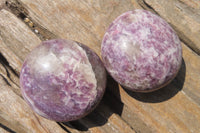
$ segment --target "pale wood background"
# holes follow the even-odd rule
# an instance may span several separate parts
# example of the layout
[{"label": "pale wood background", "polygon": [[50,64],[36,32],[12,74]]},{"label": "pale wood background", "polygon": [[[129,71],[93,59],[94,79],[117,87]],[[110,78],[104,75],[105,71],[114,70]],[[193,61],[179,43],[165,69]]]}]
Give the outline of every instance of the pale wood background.
[{"label": "pale wood background", "polygon": [[[105,133],[129,133],[133,132],[142,133],[168,133],[200,133],[200,0],[0,0],[0,88],[0,132],[5,133],[11,132],[24,133],[64,133],[68,132],[77,133],[82,132]],[[43,40],[57,38],[63,38],[77,41],[87,45],[100,55],[100,49],[101,41],[106,29],[115,18],[122,13],[137,8],[141,8],[149,10],[163,17],[176,31],[182,41],[183,53],[183,62],[180,71],[175,79],[167,86],[155,92],[145,94],[129,92],[121,88],[112,78],[108,78],[107,90],[103,99],[99,106],[89,115],[82,119],[73,122],[63,123],[58,123],[43,118],[34,113],[25,102],[21,96],[19,82],[19,75],[22,63],[28,53]]]}]

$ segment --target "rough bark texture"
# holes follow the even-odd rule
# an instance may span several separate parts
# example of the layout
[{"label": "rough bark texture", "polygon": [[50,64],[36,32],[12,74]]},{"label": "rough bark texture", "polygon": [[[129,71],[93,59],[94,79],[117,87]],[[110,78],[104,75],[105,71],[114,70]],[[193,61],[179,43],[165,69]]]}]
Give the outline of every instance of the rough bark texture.
[{"label": "rough bark texture", "polygon": [[[184,133],[192,132],[196,133],[200,132],[200,56],[199,58],[200,50],[200,28],[200,2],[197,0],[171,0],[167,1],[161,0],[104,0],[86,1],[70,0],[66,1],[54,0],[2,0],[0,3],[0,88],[0,132],[18,132],[22,133],[31,132],[38,132],[45,133],[56,132],[60,133],[65,132],[71,132],[75,133],[84,132],[106,133],[127,132],[127,133],[134,132],[171,132]],[[182,42],[183,52],[183,62],[180,71],[174,80],[167,86],[157,91],[149,93],[132,93],[120,87],[113,79],[109,78],[107,85],[107,90],[103,99],[97,108],[90,114],[82,119],[73,122],[63,123],[57,123],[41,117],[34,113],[25,102],[21,96],[19,85],[19,73],[23,62],[28,53],[43,40],[55,38],[61,38],[74,40],[82,43],[90,47],[100,56],[100,46],[102,38],[109,25],[117,16],[126,11],[135,9],[137,8],[143,8],[158,14],[170,24],[175,30],[179,36]]]}]

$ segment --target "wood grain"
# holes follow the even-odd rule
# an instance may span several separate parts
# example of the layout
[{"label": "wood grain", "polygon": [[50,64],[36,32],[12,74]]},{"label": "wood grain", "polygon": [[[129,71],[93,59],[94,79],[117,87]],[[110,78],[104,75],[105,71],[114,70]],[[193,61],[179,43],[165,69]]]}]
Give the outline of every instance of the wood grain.
[{"label": "wood grain", "polygon": [[9,132],[2,128],[0,128],[0,133],[9,133]]},{"label": "wood grain", "polygon": [[[183,57],[185,64],[186,69],[185,74],[186,74],[185,77],[183,88],[183,92],[188,96],[195,102],[200,106],[200,56],[199,56],[190,49],[184,44],[182,42],[183,52]],[[183,78],[183,75],[179,75],[181,76],[177,77],[180,82],[181,78]]]},{"label": "wood grain", "polygon": [[21,0],[22,3],[28,7],[28,10],[30,17],[40,25],[54,34],[58,35],[58,37],[63,38],[74,40],[82,43],[92,48],[96,53],[100,55],[100,47],[101,40],[106,29],[110,23],[114,20],[116,16],[126,11],[134,9],[130,1],[126,0],[121,1],[115,0],[109,1],[111,0],[101,0],[93,1],[89,0],[85,1],[71,0],[66,1],[50,0],[37,0],[33,1],[25,0]]},{"label": "wood grain", "polygon": [[[120,118],[120,116],[114,113],[112,113],[112,111],[109,107],[104,104],[102,104],[101,108],[97,108],[100,110],[100,114],[106,117],[109,117],[108,122],[113,125],[113,128],[114,126],[117,130],[118,131],[126,133],[135,133],[135,131],[131,129],[131,128],[125,121]],[[113,114],[110,114],[111,113]]]},{"label": "wood grain", "polygon": [[[160,132],[165,133],[169,132],[186,133],[192,132],[196,133],[200,132],[200,59],[199,55],[200,47],[199,43],[200,39],[199,33],[200,23],[199,17],[200,13],[200,5],[199,1],[193,0],[171,0],[167,1],[161,0],[129,0],[120,1],[118,0],[98,0],[94,1],[88,0],[84,1],[72,0],[65,1],[55,0],[7,0],[7,5],[5,1],[0,1],[0,56],[1,60],[0,69],[0,123],[16,132],[24,133],[27,132],[68,132],[77,133],[82,132],[107,133],[105,132],[113,133],[117,132],[121,133],[126,132],[143,132],[147,133],[154,132]],[[157,91],[149,93],[136,93],[130,92],[122,88],[114,81],[110,78],[107,85],[107,91],[102,101],[96,109],[90,114],[82,119],[74,122],[64,123],[58,123],[44,119],[33,112],[25,102],[21,96],[19,85],[19,74],[23,61],[29,52],[43,40],[55,38],[62,38],[74,40],[82,43],[90,47],[99,55],[102,37],[109,25],[117,16],[126,11],[135,9],[136,8],[144,8],[149,10],[158,14],[171,24],[175,29],[182,41],[183,53],[183,62],[180,71],[175,79],[167,86]],[[30,21],[25,21],[26,17]],[[0,128],[3,132],[5,130]]]},{"label": "wood grain", "polygon": [[0,45],[0,50],[4,57],[6,57],[7,61],[8,61],[10,66],[18,72],[20,71],[22,63],[26,56],[30,51],[32,49],[41,42],[39,38],[20,20],[15,16],[9,12],[4,9],[3,8],[0,12],[0,24],[1,32],[0,41],[1,47]]}]

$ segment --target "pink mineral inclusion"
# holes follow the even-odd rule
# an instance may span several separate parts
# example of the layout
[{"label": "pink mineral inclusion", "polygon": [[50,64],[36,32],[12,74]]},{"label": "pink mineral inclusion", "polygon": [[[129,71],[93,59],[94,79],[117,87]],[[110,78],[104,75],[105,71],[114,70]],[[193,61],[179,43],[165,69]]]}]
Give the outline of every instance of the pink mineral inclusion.
[{"label": "pink mineral inclusion", "polygon": [[176,75],[181,65],[182,59],[182,50],[179,38],[174,31],[167,22],[158,16],[148,11],[144,10],[135,10],[133,11],[129,11],[121,15],[114,20],[108,29],[103,38],[101,50],[102,58],[106,68],[113,78],[117,81],[123,86],[133,91],[139,91],[143,92],[155,90],[160,88],[164,86],[172,80]]},{"label": "pink mineral inclusion", "polygon": [[104,93],[106,84],[106,73],[103,65],[101,61],[97,55],[93,51],[87,47],[79,43],[68,40],[59,39],[55,40],[51,40],[43,42],[30,53],[24,62],[20,75],[20,79],[21,91],[25,100],[31,107],[35,112],[44,117],[52,120],[59,121],[69,121],[78,119],[84,116],[94,109],[94,108],[101,99]]}]

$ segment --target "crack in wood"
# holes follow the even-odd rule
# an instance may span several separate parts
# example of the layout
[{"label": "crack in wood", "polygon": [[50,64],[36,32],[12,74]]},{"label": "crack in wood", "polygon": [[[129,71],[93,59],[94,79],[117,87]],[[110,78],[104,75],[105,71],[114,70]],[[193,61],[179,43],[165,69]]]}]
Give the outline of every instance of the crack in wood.
[{"label": "crack in wood", "polygon": [[69,133],[71,133],[68,129],[59,122],[56,123],[64,130]]},{"label": "crack in wood", "polygon": [[24,19],[27,15],[28,17],[28,11],[20,4],[21,3],[16,0],[9,0],[5,1],[5,3],[6,7],[10,9],[10,11],[18,17],[22,19]]},{"label": "crack in wood", "polygon": [[[6,77],[1,74],[2,75],[5,80],[6,78],[6,80],[8,84],[8,85],[13,86],[10,84],[13,84],[17,86],[18,87],[20,86],[17,84],[12,80],[10,72],[7,70],[10,69],[10,70],[13,74],[19,78],[19,75],[16,70],[13,69],[9,64],[5,57],[0,53],[0,57],[1,61],[0,59],[0,65],[1,63],[4,68],[6,72]],[[13,83],[10,83],[11,82]]]},{"label": "crack in wood", "polygon": [[10,68],[10,69],[15,76],[19,77],[19,75],[16,70],[13,69],[9,64],[5,57],[0,53],[0,60],[1,58],[0,63],[5,67],[7,74],[7,75],[10,79],[10,74],[7,68],[6,67]]},{"label": "crack in wood", "polygon": [[140,6],[146,10],[148,10],[158,15],[159,15],[158,12],[155,11],[153,7],[152,7],[148,4],[147,4],[145,0],[137,0],[137,1]]},{"label": "crack in wood", "polygon": [[1,74],[0,75],[3,79],[7,85],[11,86],[11,85],[7,79]]},{"label": "crack in wood", "polygon": [[23,21],[42,41],[51,39],[58,38],[57,36],[43,27],[33,20],[32,19],[30,15],[29,17],[29,13],[28,11],[22,3],[21,3],[17,0],[7,0],[5,3],[5,4],[8,9],[9,10],[15,15]]},{"label": "crack in wood", "polygon": [[10,133],[17,133],[6,126],[0,123],[0,127],[9,132]]},{"label": "crack in wood", "polygon": [[18,79],[19,77],[15,70],[13,70],[13,69],[9,64],[2,54],[0,52],[0,60],[1,58],[0,63],[1,68],[0,73],[0,75],[7,84],[7,85],[11,86],[13,91],[19,96],[22,98],[20,90],[20,87],[18,83],[13,79],[15,75]]}]

